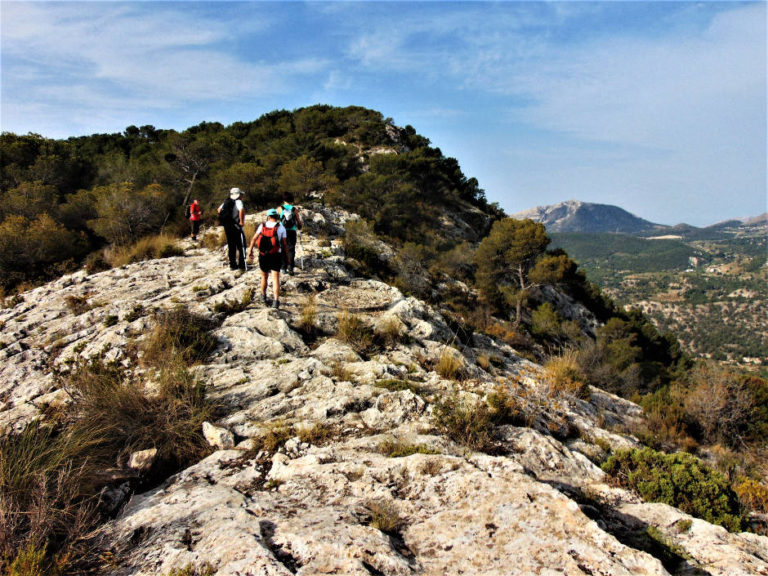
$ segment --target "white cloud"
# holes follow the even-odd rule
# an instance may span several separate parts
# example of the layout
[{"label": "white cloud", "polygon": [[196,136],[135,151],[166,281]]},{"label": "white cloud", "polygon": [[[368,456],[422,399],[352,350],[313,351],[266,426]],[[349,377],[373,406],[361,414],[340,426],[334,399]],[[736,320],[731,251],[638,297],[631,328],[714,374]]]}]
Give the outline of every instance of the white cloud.
[{"label": "white cloud", "polygon": [[[4,2],[2,27],[3,75],[3,129],[25,132],[30,124],[39,125],[53,104],[58,103],[67,114],[76,115],[82,110],[95,119],[110,116],[113,110],[122,119],[148,112],[200,105],[209,102],[242,101],[289,92],[294,77],[322,71],[327,65],[321,58],[309,57],[291,61],[262,63],[237,55],[235,48],[245,32],[251,38],[267,31],[268,23],[258,11],[258,4],[232,21],[227,15],[217,11],[215,19],[195,12],[196,3],[171,3],[159,5],[152,3],[28,3]],[[64,121],[53,118],[46,135]],[[22,110],[28,111],[22,117],[17,114]]]}]

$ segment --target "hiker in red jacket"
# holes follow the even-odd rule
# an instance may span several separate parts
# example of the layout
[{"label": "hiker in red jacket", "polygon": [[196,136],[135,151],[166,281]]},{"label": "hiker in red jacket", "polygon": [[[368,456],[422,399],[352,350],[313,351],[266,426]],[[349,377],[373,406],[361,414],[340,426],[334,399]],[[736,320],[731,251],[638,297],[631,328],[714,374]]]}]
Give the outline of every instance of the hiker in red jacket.
[{"label": "hiker in red jacket", "polygon": [[197,240],[197,236],[199,232],[200,224],[202,214],[202,210],[197,199],[194,199],[190,207],[190,214],[189,219],[191,223],[191,232],[192,240],[195,241]]},{"label": "hiker in red jacket", "polygon": [[269,274],[272,274],[274,300],[273,305],[274,309],[279,309],[280,283],[280,272],[284,254],[288,250],[286,230],[282,224],[278,221],[279,215],[276,209],[270,209],[267,213],[267,220],[259,226],[254,235],[249,248],[249,260],[253,257],[254,247],[258,246],[259,254],[259,266],[262,274],[261,283],[262,301],[268,305],[266,294]]}]

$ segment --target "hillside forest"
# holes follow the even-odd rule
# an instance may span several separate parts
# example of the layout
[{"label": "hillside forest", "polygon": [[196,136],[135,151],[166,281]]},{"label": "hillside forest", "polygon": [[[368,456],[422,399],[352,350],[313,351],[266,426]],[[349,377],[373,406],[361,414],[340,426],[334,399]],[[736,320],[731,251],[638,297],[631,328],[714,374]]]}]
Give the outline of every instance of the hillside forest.
[{"label": "hillside forest", "polygon": [[[695,453],[724,474],[746,510],[768,513],[768,381],[715,363],[695,361],[684,353],[674,333],[659,331],[640,310],[624,311],[594,284],[564,250],[553,247],[542,223],[508,218],[497,205],[488,201],[477,180],[464,175],[456,159],[447,157],[411,126],[401,128],[378,112],[358,107],[338,108],[320,105],[289,111],[273,111],[253,121],[228,125],[205,122],[180,132],[147,126],[128,126],[124,132],[52,140],[33,134],[0,136],[0,288],[6,302],[12,302],[17,293],[84,266],[90,273],[145,258],[156,258],[178,253],[172,240],[189,234],[183,207],[196,198],[203,208],[204,225],[215,227],[215,211],[233,185],[245,191],[246,212],[251,214],[279,204],[283,192],[293,192],[297,204],[322,203],[360,216],[347,222],[344,238],[346,265],[358,274],[382,279],[438,308],[456,334],[458,344],[477,334],[502,339],[531,359],[544,364],[554,384],[583,397],[592,385],[634,400],[645,409],[645,425],[630,432],[657,451]],[[668,258],[688,258],[676,246]]]}]

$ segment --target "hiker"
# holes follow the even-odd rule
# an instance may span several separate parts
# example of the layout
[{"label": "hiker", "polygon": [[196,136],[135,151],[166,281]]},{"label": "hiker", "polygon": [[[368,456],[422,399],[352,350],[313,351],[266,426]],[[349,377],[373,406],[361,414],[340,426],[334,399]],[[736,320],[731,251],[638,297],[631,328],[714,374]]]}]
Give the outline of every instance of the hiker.
[{"label": "hiker", "polygon": [[245,215],[244,206],[241,197],[243,193],[239,188],[233,187],[230,191],[230,195],[218,209],[220,224],[224,227],[226,235],[228,247],[228,254],[230,269],[235,270],[246,270],[245,247],[246,242],[243,230]]},{"label": "hiker", "polygon": [[283,193],[283,204],[277,208],[278,213],[280,217],[280,221],[283,225],[286,231],[287,237],[288,249],[283,256],[282,271],[293,275],[298,231],[303,227],[303,223],[297,207],[292,204],[294,199],[293,194],[287,191]]},{"label": "hiker", "polygon": [[262,300],[265,305],[269,304],[266,294],[269,276],[271,272],[272,277],[274,301],[272,307],[279,310],[280,282],[280,273],[283,255],[288,249],[285,227],[279,222],[279,215],[276,209],[270,209],[267,213],[267,220],[259,226],[254,235],[249,248],[249,258],[253,257],[254,246],[258,246],[259,254],[259,266],[262,274],[260,288],[261,286]]},{"label": "hiker", "polygon": [[189,208],[189,219],[191,223],[191,236],[193,241],[197,241],[197,236],[199,232],[201,216],[202,216],[202,210],[197,199],[194,199],[192,203]]}]

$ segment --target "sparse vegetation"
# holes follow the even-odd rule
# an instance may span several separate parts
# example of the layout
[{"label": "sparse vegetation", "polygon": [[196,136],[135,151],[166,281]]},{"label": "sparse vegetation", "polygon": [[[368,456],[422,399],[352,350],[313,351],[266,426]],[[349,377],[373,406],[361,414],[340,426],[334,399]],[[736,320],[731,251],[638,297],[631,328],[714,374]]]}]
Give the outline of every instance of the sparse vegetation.
[{"label": "sparse vegetation", "polygon": [[392,378],[378,379],[374,384],[374,386],[392,391],[409,390],[415,394],[422,395],[423,391],[421,387],[418,383],[408,380]]},{"label": "sparse vegetation", "polygon": [[383,500],[379,501],[370,501],[367,506],[371,513],[371,520],[370,525],[375,528],[386,534],[396,533],[402,525],[403,520],[395,503],[389,500]]},{"label": "sparse vegetation", "polygon": [[381,453],[392,458],[397,458],[409,456],[415,454],[438,454],[441,452],[423,444],[411,444],[395,437],[386,439],[379,444],[378,448]]},{"label": "sparse vegetation", "polygon": [[454,391],[449,397],[437,401],[433,407],[433,420],[438,429],[454,441],[472,450],[481,451],[491,451],[495,449],[493,439],[494,416],[486,403],[481,400],[471,398]]},{"label": "sparse vegetation", "polygon": [[164,576],[215,576],[216,570],[208,563],[198,566],[191,564],[186,565],[182,568],[174,568]]},{"label": "sparse vegetation", "polygon": [[242,312],[248,308],[252,302],[255,290],[252,287],[243,292],[240,300],[231,301],[226,299],[214,305],[214,312],[217,314],[222,314],[226,316],[233,315]]},{"label": "sparse vegetation", "polygon": [[112,249],[105,252],[104,257],[106,261],[111,267],[118,268],[129,264],[146,260],[164,258],[184,255],[184,250],[177,243],[175,239],[162,235],[145,237],[138,239],[135,243],[123,246],[116,246]]}]

